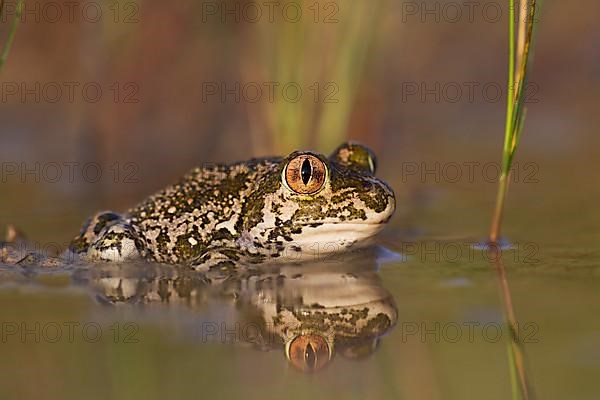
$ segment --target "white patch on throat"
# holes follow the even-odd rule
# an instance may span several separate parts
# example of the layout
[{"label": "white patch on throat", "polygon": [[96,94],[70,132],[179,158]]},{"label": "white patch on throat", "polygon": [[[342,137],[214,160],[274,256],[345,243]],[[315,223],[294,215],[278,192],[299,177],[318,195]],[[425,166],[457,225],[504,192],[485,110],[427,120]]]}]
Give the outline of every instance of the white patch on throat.
[{"label": "white patch on throat", "polygon": [[282,257],[298,260],[302,260],[329,255],[342,252],[352,246],[356,245],[379,232],[384,226],[384,224],[348,223],[326,223],[316,227],[303,226],[301,234],[292,234],[292,241],[288,242],[284,242],[285,249]]}]

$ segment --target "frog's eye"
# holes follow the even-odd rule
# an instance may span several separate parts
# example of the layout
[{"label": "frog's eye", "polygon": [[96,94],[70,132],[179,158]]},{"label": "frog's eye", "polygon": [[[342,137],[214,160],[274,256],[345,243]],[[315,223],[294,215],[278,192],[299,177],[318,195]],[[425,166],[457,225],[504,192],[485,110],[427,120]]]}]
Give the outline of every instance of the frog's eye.
[{"label": "frog's eye", "polygon": [[319,335],[309,334],[305,334],[294,337],[286,346],[286,356],[291,363],[297,368],[302,371],[309,372],[321,369],[328,364],[332,357],[332,353],[330,347],[325,338]]},{"label": "frog's eye", "polygon": [[345,167],[363,172],[371,175],[375,174],[377,167],[377,160],[372,150],[367,147],[357,143],[349,142],[341,145],[333,152],[330,158]]},{"label": "frog's eye", "polygon": [[318,157],[310,154],[303,154],[297,156],[289,161],[283,173],[283,177],[287,186],[293,191],[300,194],[313,194],[319,191],[325,183],[327,171],[326,166]]}]

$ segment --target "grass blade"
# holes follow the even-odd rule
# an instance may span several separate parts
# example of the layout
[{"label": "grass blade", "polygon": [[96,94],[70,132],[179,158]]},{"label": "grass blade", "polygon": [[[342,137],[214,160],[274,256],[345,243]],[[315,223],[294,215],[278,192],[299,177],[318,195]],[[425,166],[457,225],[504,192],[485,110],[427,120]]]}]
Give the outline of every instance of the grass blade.
[{"label": "grass blade", "polygon": [[496,243],[500,234],[504,207],[509,181],[512,162],[520,140],[526,115],[525,106],[525,91],[528,75],[528,68],[533,40],[533,30],[537,8],[537,0],[520,0],[519,27],[518,56],[515,52],[517,41],[515,37],[515,26],[516,14],[514,0],[509,0],[509,65],[507,89],[507,106],[504,143],[502,157],[502,168],[489,237],[490,243]]},{"label": "grass blade", "polygon": [[[19,0],[17,4],[16,9],[15,15],[10,25],[7,38],[1,53],[0,54],[0,72],[6,61],[9,54],[18,24],[21,18],[23,5],[23,0]],[[0,20],[3,14],[4,5],[4,1],[0,1]]]}]

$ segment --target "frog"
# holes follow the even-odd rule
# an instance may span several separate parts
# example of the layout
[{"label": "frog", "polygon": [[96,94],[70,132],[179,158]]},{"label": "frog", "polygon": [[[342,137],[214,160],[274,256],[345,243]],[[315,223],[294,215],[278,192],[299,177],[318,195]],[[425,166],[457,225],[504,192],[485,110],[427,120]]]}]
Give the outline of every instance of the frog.
[{"label": "frog", "polygon": [[242,261],[255,264],[271,261],[288,262],[319,258],[342,252],[353,246],[362,244],[379,232],[391,218],[396,208],[395,193],[388,184],[375,176],[377,161],[373,150],[357,142],[341,143],[329,156],[313,151],[295,151],[284,157],[267,157],[229,164],[217,164],[194,168],[178,181],[123,213],[105,211],[97,213],[85,222],[80,232],[70,243],[69,252],[84,260],[122,263],[141,259],[166,264],[186,265],[196,269],[208,266],[227,266]]}]

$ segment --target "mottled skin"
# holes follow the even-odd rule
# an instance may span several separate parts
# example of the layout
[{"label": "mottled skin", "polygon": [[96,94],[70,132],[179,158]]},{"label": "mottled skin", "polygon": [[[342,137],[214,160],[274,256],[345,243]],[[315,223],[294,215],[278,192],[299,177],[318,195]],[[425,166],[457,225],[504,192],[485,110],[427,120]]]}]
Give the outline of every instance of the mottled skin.
[{"label": "mottled skin", "polygon": [[[388,185],[374,176],[376,162],[373,153],[364,146],[353,143],[342,144],[329,158],[320,154],[309,152],[295,152],[284,158],[263,158],[232,164],[193,169],[177,183],[152,196],[123,215],[110,212],[98,213],[87,222],[79,236],[74,239],[70,247],[71,251],[91,260],[124,261],[142,258],[164,263],[200,266],[235,262],[241,260],[256,263],[273,259],[286,260],[300,260],[339,252],[375,234],[391,217],[395,209],[394,193]],[[284,171],[290,161],[302,155],[312,155],[322,161],[326,171],[324,183],[318,192],[310,194],[299,194],[287,184]]]}]

